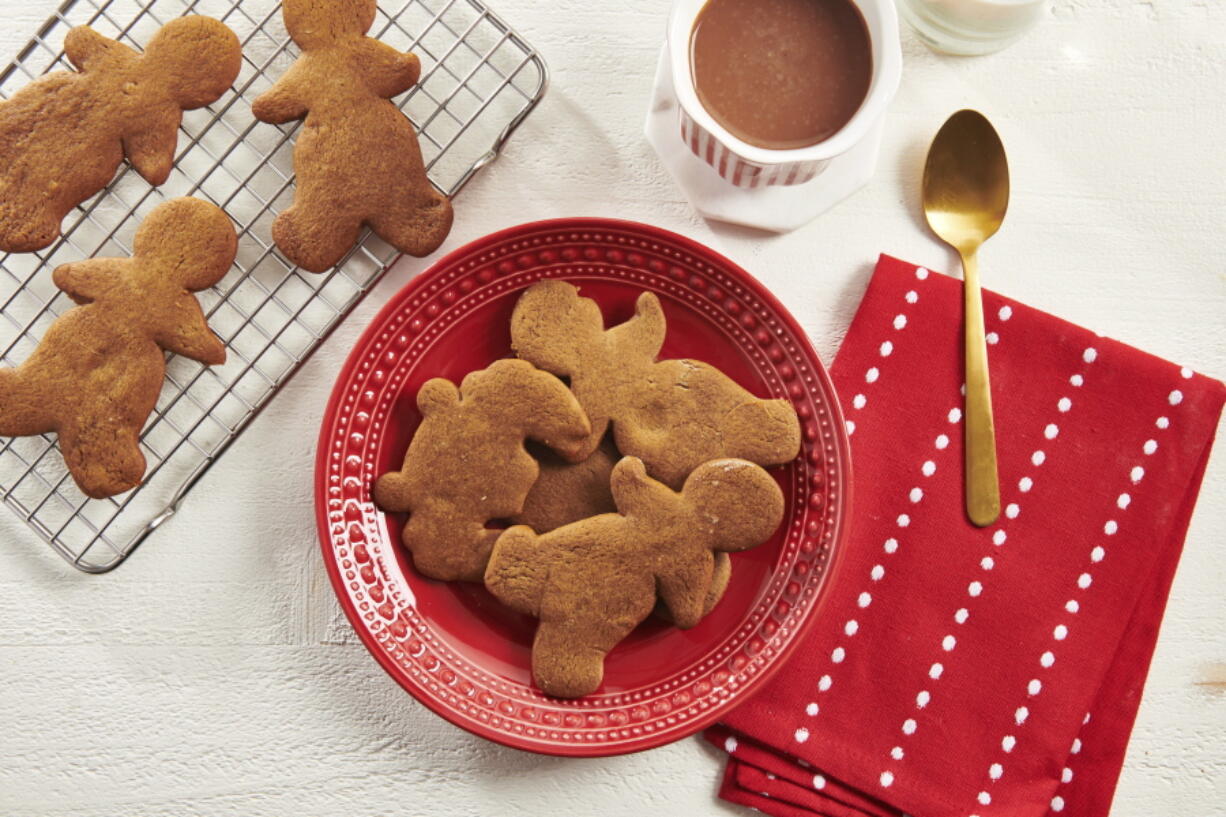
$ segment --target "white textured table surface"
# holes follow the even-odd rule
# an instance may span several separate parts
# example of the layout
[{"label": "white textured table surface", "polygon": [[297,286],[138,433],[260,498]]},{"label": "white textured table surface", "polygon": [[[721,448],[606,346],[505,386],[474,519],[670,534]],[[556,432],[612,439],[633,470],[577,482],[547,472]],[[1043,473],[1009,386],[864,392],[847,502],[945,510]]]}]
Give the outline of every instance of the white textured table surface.
[{"label": "white textured table surface", "polygon": [[[6,510],[0,511],[0,815],[410,815],[741,814],[714,797],[720,759],[696,738],[633,757],[575,761],[533,756],[493,745],[442,722],[397,687],[356,640],[332,595],[318,551],[312,505],[313,447],[328,390],[341,362],[374,310],[426,263],[410,260],[396,268],[200,484],[181,512],[115,573],[93,578],[71,570]],[[776,238],[706,223],[695,216],[640,136],[668,4],[662,0],[599,4],[583,0],[498,0],[495,7],[542,51],[552,70],[552,90],[497,164],[462,193],[447,249],[522,220],[565,215],[617,216],[658,224],[712,245],[764,280],[800,320],[827,362],[838,347],[879,250],[947,270],[954,259],[924,232],[918,213],[919,180],[926,143],[949,112],[975,106],[993,118],[1010,153],[1014,195],[1007,224],[982,255],[987,286],[1216,377],[1226,376],[1226,153],[1226,5],[1213,0],[1061,0],[1031,38],[999,55],[974,59],[938,58],[904,32],[905,77],[891,111],[878,174],[868,187],[804,229]],[[1218,446],[1192,524],[1114,809],[1118,816],[1226,814],[1226,593],[1226,451]],[[13,55],[54,8],[52,0],[0,0],[0,57]]]}]

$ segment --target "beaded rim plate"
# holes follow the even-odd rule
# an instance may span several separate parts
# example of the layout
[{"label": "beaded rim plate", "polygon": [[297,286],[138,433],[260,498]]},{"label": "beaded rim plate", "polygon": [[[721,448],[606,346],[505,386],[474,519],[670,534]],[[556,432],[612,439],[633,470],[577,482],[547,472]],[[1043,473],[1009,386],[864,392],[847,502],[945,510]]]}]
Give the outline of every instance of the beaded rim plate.
[{"label": "beaded rim plate", "polygon": [[[515,748],[563,756],[604,756],[648,749],[694,734],[749,695],[780,667],[814,621],[837,561],[850,499],[850,454],[844,424],[830,378],[795,319],[756,279],[719,254],[677,234],[634,222],[575,218],[528,223],[487,236],[455,251],[412,280],[374,318],[340,371],[322,423],[316,466],[317,518],[324,560],[339,601],[364,644],[395,680],[434,712],[472,733]],[[413,399],[422,382],[438,375],[458,382],[467,373],[509,354],[509,316],[520,291],[541,278],[566,278],[599,302],[609,326],[630,316],[636,295],[647,289],[660,295],[669,326],[662,357],[693,357],[712,363],[757,395],[791,399],[802,421],[802,455],[786,466],[772,469],[788,500],[785,520],[771,542],[733,557],[733,578],[723,599],[698,627],[685,631],[648,621],[607,657],[605,684],[593,695],[570,701],[546,697],[530,684],[531,621],[502,607],[479,585],[435,582],[417,574],[399,540],[403,517],[384,515],[370,501],[370,484],[380,474],[398,466],[419,419]]]}]

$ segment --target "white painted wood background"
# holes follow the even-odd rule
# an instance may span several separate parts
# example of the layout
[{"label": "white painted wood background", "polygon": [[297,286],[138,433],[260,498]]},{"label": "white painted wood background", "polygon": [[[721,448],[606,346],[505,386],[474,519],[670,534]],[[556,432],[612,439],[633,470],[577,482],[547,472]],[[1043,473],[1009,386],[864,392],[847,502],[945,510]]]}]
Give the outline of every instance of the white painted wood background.
[{"label": "white painted wood background", "polygon": [[[3,817],[154,815],[615,815],[744,813],[714,798],[721,759],[695,738],[640,755],[603,760],[561,760],[500,748],[440,721],[395,685],[357,641],[334,600],[319,555],[312,510],[312,450],[327,394],[341,362],[374,310],[426,264],[411,260],[396,268],[200,484],[179,514],[114,574],[91,578],[75,572],[0,508],[0,813]],[[1060,0],[1038,30],[1010,51],[971,60],[935,56],[904,31],[905,75],[890,114],[879,172],[871,185],[811,225],[779,239],[705,223],[695,216],[643,140],[641,130],[668,5],[667,1],[497,0],[496,7],[542,51],[552,70],[552,90],[497,164],[462,193],[446,251],[497,228],[536,218],[570,215],[616,216],[654,223],[708,243],[764,279],[801,321],[828,362],[838,347],[879,250],[945,270],[953,260],[921,227],[917,193],[926,143],[950,111],[972,105],[992,117],[1010,154],[1014,199],[1004,228],[981,255],[985,283],[1014,297],[1217,377],[1226,376],[1226,183],[1226,4],[1213,0]],[[1226,814],[1226,558],[1226,443],[1221,444],[1208,470],[1117,797],[1116,817]],[[15,54],[59,0],[0,0],[0,58]]]}]

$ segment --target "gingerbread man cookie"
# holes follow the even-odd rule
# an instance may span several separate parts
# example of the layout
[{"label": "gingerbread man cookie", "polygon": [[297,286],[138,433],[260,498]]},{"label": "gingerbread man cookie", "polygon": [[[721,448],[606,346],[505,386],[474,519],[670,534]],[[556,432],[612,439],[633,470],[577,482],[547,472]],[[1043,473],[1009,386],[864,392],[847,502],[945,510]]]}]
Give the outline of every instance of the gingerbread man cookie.
[{"label": "gingerbread man cookie", "polygon": [[427,180],[420,148],[411,122],[388,100],[415,85],[421,73],[417,56],[400,52],[364,34],[375,20],[376,0],[283,0],[283,15],[288,32],[303,52],[284,75],[252,104],[253,115],[264,122],[279,123],[306,118],[294,148],[295,202],[275,219],[272,230],[274,241],[290,261],[307,270],[320,273],[337,264],[358,239],[363,224],[403,253],[424,257],[440,245],[451,228],[451,203]]},{"label": "gingerbread man cookie", "polygon": [[380,476],[373,489],[374,502],[385,511],[410,513],[401,537],[420,573],[441,580],[482,581],[491,548],[501,531],[484,527],[491,520],[508,518],[522,512],[524,500],[538,475],[540,466],[525,450],[524,441],[529,437],[567,457],[577,458],[591,428],[578,402],[559,379],[520,360],[499,360],[485,369],[467,374],[458,388],[448,380],[436,378],[423,384],[416,399],[423,418],[410,444],[400,469]]},{"label": "gingerbread man cookie", "polygon": [[236,255],[237,239],[231,220],[216,206],[192,197],[166,201],[152,211],[137,230],[131,259],[95,259],[62,265],[53,272],[54,283],[80,305],[67,310],[54,322],[28,360],[15,369],[0,369],[0,436],[23,436],[56,432],[67,467],[82,492],[93,498],[113,496],[137,486],[143,478],[146,465],[138,437],[161,392],[165,369],[164,349],[214,366],[226,361],[224,343],[209,329],[194,293],[217,283],[227,273]]},{"label": "gingerbread man cookie", "polygon": [[241,65],[240,41],[226,25],[209,17],[189,16],[167,22],[151,39],[143,55],[82,25],[69,31],[64,43],[66,57],[80,70],[55,72],[39,78],[0,105],[0,252],[28,252],[49,246],[59,235],[63,218],[71,209],[108,185],[125,156],[149,184],[160,185],[170,176],[182,111],[198,108],[217,100],[234,81]]},{"label": "gingerbread man cookie", "polygon": [[522,295],[513,312],[511,328],[512,345],[519,357],[555,374],[570,378],[571,389],[589,416],[593,430],[588,449],[594,448],[611,422],[618,451],[643,459],[651,476],[677,488],[695,467],[709,460],[724,457],[742,458],[763,466],[783,464],[797,456],[801,443],[798,417],[789,401],[758,399],[714,367],[696,360],[656,360],[665,336],[665,319],[658,297],[645,291],[638,299],[633,318],[606,331],[598,304],[580,296],[575,286],[555,279],[535,283]]},{"label": "gingerbread man cookie", "polygon": [[596,691],[602,681],[605,655],[651,613],[658,596],[665,602],[678,626],[692,627],[702,616],[714,568],[714,552],[735,552],[761,544],[772,535],[784,516],[784,498],[778,485],[762,468],[744,460],[724,459],[703,463],[690,474],[679,493],[648,477],[642,462],[629,456],[617,464],[612,475],[612,490],[619,512],[587,518],[540,536],[526,526],[512,526],[497,539],[485,573],[486,588],[509,607],[540,619],[531,655],[534,682],[547,694],[573,698]]}]

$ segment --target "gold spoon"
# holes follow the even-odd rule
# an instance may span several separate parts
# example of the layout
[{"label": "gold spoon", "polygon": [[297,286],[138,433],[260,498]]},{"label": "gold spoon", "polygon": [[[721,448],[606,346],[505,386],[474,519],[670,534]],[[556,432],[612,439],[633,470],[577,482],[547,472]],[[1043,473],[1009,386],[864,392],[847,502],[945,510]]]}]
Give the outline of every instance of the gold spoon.
[{"label": "gold spoon", "polygon": [[973,110],[961,110],[951,116],[936,134],[928,153],[923,178],[923,204],[927,220],[934,233],[960,253],[964,270],[964,345],[966,389],[964,427],[966,483],[965,499],[967,515],[974,524],[981,527],[992,524],[1000,514],[1000,496],[983,314],[976,255],[981,244],[998,231],[1005,215],[1009,197],[1009,177],[1006,156],[998,134],[983,115]]}]

